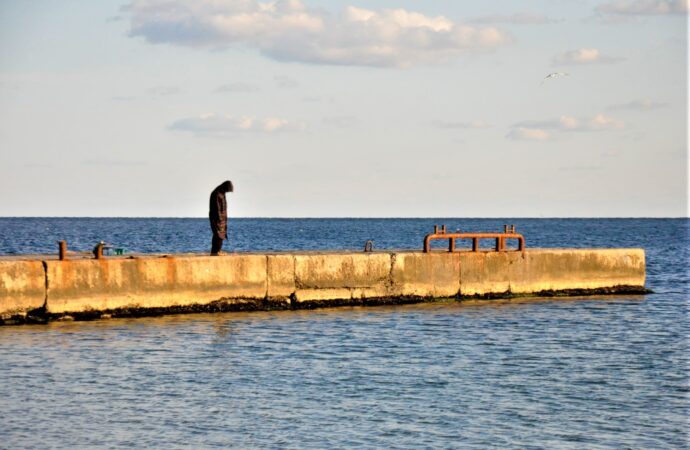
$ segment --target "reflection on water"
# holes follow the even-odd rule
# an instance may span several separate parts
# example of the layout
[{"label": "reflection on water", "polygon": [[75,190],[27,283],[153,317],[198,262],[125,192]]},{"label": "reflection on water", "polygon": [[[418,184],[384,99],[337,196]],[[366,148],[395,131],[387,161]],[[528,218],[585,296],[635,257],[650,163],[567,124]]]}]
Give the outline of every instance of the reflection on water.
[{"label": "reflection on water", "polygon": [[210,314],[0,328],[2,426],[4,437],[15,446],[44,446],[268,447],[311,448],[348,447],[449,448],[523,447],[527,442],[545,447],[678,448],[685,446],[687,395],[685,331],[683,323],[669,317],[680,298],[652,296],[629,299],[581,299],[470,307],[451,302],[399,307],[355,308],[310,311]]}]

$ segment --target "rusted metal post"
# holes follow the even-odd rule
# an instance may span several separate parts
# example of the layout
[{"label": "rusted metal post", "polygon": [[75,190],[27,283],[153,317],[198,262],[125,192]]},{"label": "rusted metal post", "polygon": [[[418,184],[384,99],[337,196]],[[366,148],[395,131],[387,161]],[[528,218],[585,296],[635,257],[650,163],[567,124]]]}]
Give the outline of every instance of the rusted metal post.
[{"label": "rusted metal post", "polygon": [[475,237],[473,238],[472,239],[472,251],[474,252],[478,252],[479,250],[479,238]]},{"label": "rusted metal post", "polygon": [[104,243],[102,242],[98,244],[97,244],[95,248],[94,249],[94,253],[95,259],[102,259],[103,257],[103,251]]},{"label": "rusted metal post", "polygon": [[62,240],[58,242],[59,246],[59,260],[66,260],[67,244],[66,240]]},{"label": "rusted metal post", "polygon": [[441,230],[441,234],[446,234],[446,225],[444,225],[446,224],[442,225]]},{"label": "rusted metal post", "polygon": [[434,225],[434,234],[438,234],[438,225]]},{"label": "rusted metal post", "polygon": [[453,238],[449,238],[449,252],[454,252],[455,250],[455,239]]}]

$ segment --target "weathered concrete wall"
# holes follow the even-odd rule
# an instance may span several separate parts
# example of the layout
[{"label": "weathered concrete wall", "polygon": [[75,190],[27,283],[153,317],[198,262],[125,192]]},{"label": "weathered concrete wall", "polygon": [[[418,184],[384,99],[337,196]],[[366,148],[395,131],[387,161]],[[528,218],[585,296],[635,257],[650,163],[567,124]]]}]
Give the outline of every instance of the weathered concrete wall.
[{"label": "weathered concrete wall", "polygon": [[395,254],[391,271],[394,288],[398,295],[407,296],[430,297],[455,297],[460,291],[460,253],[433,253],[407,252]]},{"label": "weathered concrete wall", "polygon": [[47,314],[58,314],[127,309],[165,308],[192,305],[208,305],[220,300],[269,300],[273,306],[296,307],[302,305],[355,303],[363,299],[452,297],[510,293],[519,294],[632,286],[642,288],[645,283],[645,257],[642,249],[534,249],[523,252],[460,252],[456,253],[386,252],[367,253],[351,252],[276,254],[233,254],[219,257],[199,256],[182,256],[92,259],[35,261],[0,260],[0,316],[23,313],[45,305]]},{"label": "weathered concrete wall", "polygon": [[318,301],[333,299],[372,298],[396,295],[390,288],[391,254],[385,253],[360,253],[338,254],[330,253],[328,254],[307,254],[295,256],[295,298],[297,302]]},{"label": "weathered concrete wall", "polygon": [[34,309],[43,307],[46,299],[45,278],[45,273],[42,261],[0,261],[0,315],[22,314]]},{"label": "weathered concrete wall", "polygon": [[93,310],[106,310],[125,308],[165,307],[194,304],[204,304],[224,298],[265,298],[267,290],[267,257],[263,255],[230,255],[223,257],[199,256],[195,257],[174,257],[57,261],[47,261],[48,289],[47,312],[52,313],[79,312]]},{"label": "weathered concrete wall", "polygon": [[546,250],[535,249],[523,252],[460,253],[460,294],[464,296],[508,292],[515,294],[520,294],[581,289],[597,289],[618,286],[645,286],[645,257],[643,249],[550,249]]},{"label": "weathered concrete wall", "polygon": [[295,276],[295,259],[294,255],[287,254],[283,255],[268,255],[267,260],[267,297],[275,299],[289,299],[296,289]]}]

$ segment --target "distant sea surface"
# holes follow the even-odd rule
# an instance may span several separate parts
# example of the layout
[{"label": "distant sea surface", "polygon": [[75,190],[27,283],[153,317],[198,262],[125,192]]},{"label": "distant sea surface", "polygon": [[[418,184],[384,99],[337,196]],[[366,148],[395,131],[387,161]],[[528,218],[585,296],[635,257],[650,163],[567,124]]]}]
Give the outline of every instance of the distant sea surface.
[{"label": "distant sea surface", "polygon": [[[690,400],[689,378],[689,221],[685,219],[428,219],[230,219],[228,251],[335,249],[361,250],[366,240],[373,239],[375,249],[420,249],[423,237],[436,224],[446,224],[449,230],[496,231],[511,223],[525,235],[528,247],[640,247],[646,250],[648,295],[553,299],[505,305],[467,306],[453,301],[398,307],[343,308],[305,311],[205,314],[81,322],[0,328],[0,448],[156,447],[161,448],[438,448],[605,449],[688,448]],[[206,219],[0,218],[0,255],[57,253],[57,240],[67,239],[70,250],[89,250],[100,240],[137,253],[207,252],[210,245],[210,229]]]}]

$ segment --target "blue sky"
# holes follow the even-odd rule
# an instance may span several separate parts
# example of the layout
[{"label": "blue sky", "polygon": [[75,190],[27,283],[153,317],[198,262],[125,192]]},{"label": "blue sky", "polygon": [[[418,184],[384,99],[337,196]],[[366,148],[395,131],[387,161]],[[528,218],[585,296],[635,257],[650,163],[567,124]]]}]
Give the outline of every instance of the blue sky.
[{"label": "blue sky", "polygon": [[[274,217],[375,216],[539,217],[688,216],[687,97],[687,1],[645,0],[497,1],[258,1],[252,0],[8,1],[0,4],[0,216],[206,216],[208,193],[223,180],[232,179],[237,191],[229,198],[232,215]],[[540,82],[552,71],[569,75]]]}]

